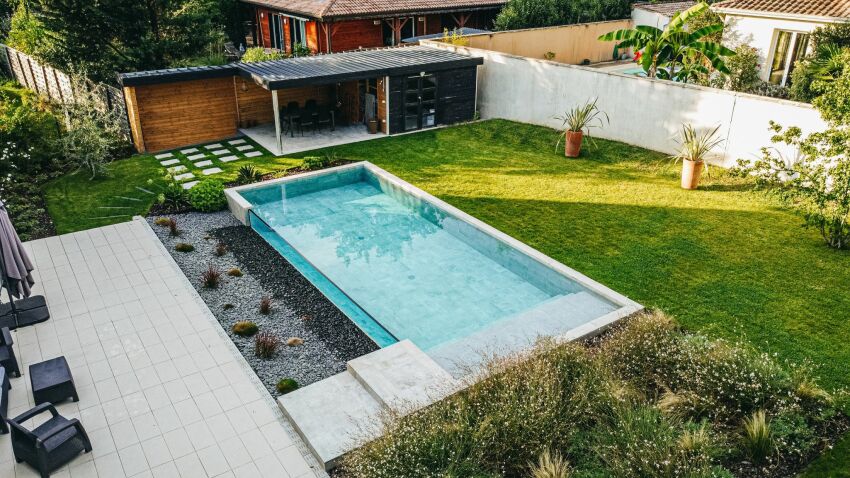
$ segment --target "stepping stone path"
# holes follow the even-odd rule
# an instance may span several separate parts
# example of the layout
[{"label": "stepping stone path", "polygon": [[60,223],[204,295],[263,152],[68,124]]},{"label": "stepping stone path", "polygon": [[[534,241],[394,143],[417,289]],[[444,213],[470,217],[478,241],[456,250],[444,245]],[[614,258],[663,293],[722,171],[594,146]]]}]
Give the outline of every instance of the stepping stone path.
[{"label": "stepping stone path", "polygon": [[169,168],[168,167],[168,172],[171,173],[177,173],[187,170],[186,166],[180,165]]},{"label": "stepping stone path", "polygon": [[214,143],[216,144],[212,144],[204,146],[204,148],[210,150],[215,149],[219,149],[223,147],[223,145],[219,143]]},{"label": "stepping stone path", "polygon": [[194,154],[196,155],[187,156],[187,160],[188,159],[191,161],[193,161],[207,157],[202,153],[200,154]]},{"label": "stepping stone path", "polygon": [[244,145],[242,146],[238,146],[236,149],[239,151],[243,151],[255,149],[253,145]]},{"label": "stepping stone path", "polygon": [[246,143],[246,140],[242,139],[235,139],[237,140],[232,140],[228,142],[229,144],[233,145],[237,145]]},{"label": "stepping stone path", "polygon": [[200,181],[191,181],[182,184],[183,189],[188,190],[195,186]]},{"label": "stepping stone path", "polygon": [[166,152],[168,153],[163,153],[155,155],[155,158],[159,160],[169,158],[173,156],[171,152]]},{"label": "stepping stone path", "polygon": [[215,167],[213,168],[205,169],[201,172],[205,175],[209,175],[216,174],[222,172],[222,168]]},{"label": "stepping stone path", "polygon": [[220,161],[226,163],[238,160],[239,158],[240,157],[233,155],[229,155],[231,156],[226,156],[219,158]]},{"label": "stepping stone path", "polygon": [[199,167],[199,168],[208,166],[212,165],[212,161],[210,160],[206,160],[204,161],[200,161],[194,164],[195,167]]},{"label": "stepping stone path", "polygon": [[175,176],[174,179],[177,181],[183,181],[189,179],[191,179],[195,177],[193,173],[189,172]]},{"label": "stepping stone path", "polygon": [[229,153],[229,151],[225,149],[220,149],[222,150],[212,151],[212,152],[215,156],[219,156],[224,155]]},{"label": "stepping stone path", "polygon": [[196,148],[188,148],[190,149],[186,149],[179,151],[183,154],[189,154],[198,152],[198,149]]},{"label": "stepping stone path", "polygon": [[258,151],[253,151],[245,154],[245,157],[248,158],[260,156],[262,155],[262,152]]},{"label": "stepping stone path", "polygon": [[179,159],[171,159],[169,160],[162,161],[159,163],[163,166],[169,166],[173,165],[178,164],[180,163]]}]

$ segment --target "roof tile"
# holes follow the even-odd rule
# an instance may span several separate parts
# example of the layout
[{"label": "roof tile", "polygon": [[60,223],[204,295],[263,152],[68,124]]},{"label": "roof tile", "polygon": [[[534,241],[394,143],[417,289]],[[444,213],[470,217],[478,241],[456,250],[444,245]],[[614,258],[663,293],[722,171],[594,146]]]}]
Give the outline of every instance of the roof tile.
[{"label": "roof tile", "polygon": [[676,13],[682,12],[694,6],[697,2],[694,0],[689,1],[683,1],[659,3],[639,3],[634,5],[634,8],[648,11],[660,14],[671,18]]},{"label": "roof tile", "polygon": [[458,10],[489,7],[498,8],[505,4],[508,0],[244,0],[250,3],[296,14],[300,14],[314,18],[325,19],[340,17],[377,16],[384,14],[399,14],[424,13],[430,11]]},{"label": "roof tile", "polygon": [[812,16],[821,17],[850,19],[850,0],[724,0],[712,5],[716,9],[726,9],[790,15]]}]

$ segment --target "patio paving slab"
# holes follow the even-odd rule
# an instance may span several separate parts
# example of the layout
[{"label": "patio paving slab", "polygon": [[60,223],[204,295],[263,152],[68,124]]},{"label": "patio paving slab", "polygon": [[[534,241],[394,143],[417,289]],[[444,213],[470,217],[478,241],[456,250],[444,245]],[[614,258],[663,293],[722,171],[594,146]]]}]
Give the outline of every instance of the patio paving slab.
[{"label": "patio paving slab", "polygon": [[199,183],[199,181],[191,181],[182,184],[183,189],[188,190],[190,189]]},{"label": "patio paving slab", "polygon": [[189,149],[184,149],[179,151],[184,154],[188,154],[195,153],[199,151],[198,148],[187,148]]},{"label": "patio paving slab", "polygon": [[187,156],[187,160],[188,159],[191,161],[193,161],[201,159],[206,157],[207,156],[203,153],[199,153],[201,154],[190,155],[192,156]]},{"label": "patio paving slab", "polygon": [[235,145],[243,144],[247,142],[246,141],[245,139],[235,139],[237,140],[232,140],[228,142],[228,144]]},{"label": "patio paving slab", "polygon": [[172,159],[168,160],[164,160],[159,163],[163,166],[169,166],[180,163],[179,159]]},{"label": "patio paving slab", "polygon": [[[80,397],[79,402],[63,402],[56,407],[61,414],[81,420],[93,443],[93,452],[82,455],[53,474],[58,477],[199,476],[231,476],[247,470],[264,470],[263,476],[295,478],[325,476],[292,431],[272,399],[144,220],[140,218],[125,223],[24,243],[36,266],[34,293],[45,295],[53,317],[44,323],[14,331],[15,348],[24,375],[11,381],[9,416],[19,415],[34,405],[27,375],[29,365],[62,355],[67,358]],[[15,463],[8,434],[0,436],[0,477],[18,478],[37,476],[28,465]]]},{"label": "patio paving slab", "polygon": [[182,165],[172,167],[168,168],[168,172],[171,173],[177,173],[187,170],[186,166]]},{"label": "patio paving slab", "polygon": [[213,144],[205,145],[204,148],[210,150],[215,149],[219,149],[223,147],[224,146],[220,143],[217,143]]},{"label": "patio paving slab", "polygon": [[189,172],[185,173],[174,176],[175,181],[181,181],[194,178],[195,177],[193,173]]},{"label": "patio paving slab", "polygon": [[221,150],[212,151],[212,154],[216,156],[221,156],[229,153],[229,151],[225,149],[219,149]]},{"label": "patio paving slab", "polygon": [[212,165],[213,164],[211,160],[203,160],[205,161],[200,161],[196,163],[194,163],[195,166],[200,168]]},{"label": "patio paving slab", "polygon": [[249,144],[247,145],[239,146],[238,145],[236,149],[239,151],[253,150],[254,148],[254,146]]},{"label": "patio paving slab", "polygon": [[162,153],[155,155],[155,159],[157,159],[159,160],[168,158],[173,157],[173,154],[170,152],[165,152],[167,153]]},{"label": "patio paving slab", "polygon": [[245,153],[244,157],[248,158],[260,156],[262,155],[262,152],[258,151],[254,151],[246,153]]},{"label": "patio paving slab", "polygon": [[222,172],[222,169],[217,167],[212,167],[214,168],[205,169],[201,172],[205,175],[210,175],[217,174]]},{"label": "patio paving slab", "polygon": [[230,156],[226,156],[219,158],[220,161],[225,163],[235,161],[239,159],[239,157],[234,155],[228,155]]}]

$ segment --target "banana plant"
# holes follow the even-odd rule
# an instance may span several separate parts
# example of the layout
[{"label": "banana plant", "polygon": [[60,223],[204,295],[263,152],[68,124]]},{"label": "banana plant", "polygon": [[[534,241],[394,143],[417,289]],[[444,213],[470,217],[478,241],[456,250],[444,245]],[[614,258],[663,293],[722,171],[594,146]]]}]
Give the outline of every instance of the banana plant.
[{"label": "banana plant", "polygon": [[683,61],[689,56],[692,60],[695,55],[704,58],[715,69],[722,72],[728,72],[724,58],[735,55],[733,51],[715,42],[703,41],[706,37],[723,30],[724,26],[720,23],[709,25],[691,32],[686,29],[687,22],[692,18],[710,8],[705,2],[700,2],[686,11],[676,14],[664,30],[646,25],[639,25],[632,29],[623,29],[610,32],[599,37],[599,41],[616,41],[615,52],[623,48],[631,48],[639,52],[636,56],[636,60],[650,78],[685,80],[696,71],[692,61],[682,77],[679,73]]}]

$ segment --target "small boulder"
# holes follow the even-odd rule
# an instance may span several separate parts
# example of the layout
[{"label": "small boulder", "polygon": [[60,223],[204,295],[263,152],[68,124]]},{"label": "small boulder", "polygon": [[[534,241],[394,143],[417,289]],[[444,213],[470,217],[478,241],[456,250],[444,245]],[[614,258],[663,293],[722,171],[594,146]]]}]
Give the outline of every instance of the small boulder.
[{"label": "small boulder", "polygon": [[290,347],[293,347],[301,345],[304,343],[304,339],[297,337],[291,337],[286,341],[286,345]]}]

